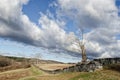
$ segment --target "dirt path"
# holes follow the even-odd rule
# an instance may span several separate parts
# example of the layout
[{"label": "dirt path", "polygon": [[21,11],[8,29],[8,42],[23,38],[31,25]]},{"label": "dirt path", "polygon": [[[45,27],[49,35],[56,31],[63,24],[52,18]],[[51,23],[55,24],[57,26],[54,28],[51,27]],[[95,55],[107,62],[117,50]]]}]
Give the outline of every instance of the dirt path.
[{"label": "dirt path", "polygon": [[15,80],[20,78],[23,77],[32,75],[29,69],[16,69],[18,70],[14,70],[3,72],[0,73],[0,80]]}]

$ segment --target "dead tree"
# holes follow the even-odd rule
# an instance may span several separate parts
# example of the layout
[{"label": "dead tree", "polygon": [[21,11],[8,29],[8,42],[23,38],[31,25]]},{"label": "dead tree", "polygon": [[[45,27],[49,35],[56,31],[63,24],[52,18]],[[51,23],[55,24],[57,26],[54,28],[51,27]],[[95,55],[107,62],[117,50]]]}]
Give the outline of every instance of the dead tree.
[{"label": "dead tree", "polygon": [[41,55],[40,53],[36,53],[35,56],[35,60],[36,64],[39,64],[40,63]]},{"label": "dead tree", "polygon": [[82,62],[86,62],[87,61],[86,52],[85,45],[81,43],[79,46],[80,46],[82,57]]},{"label": "dead tree", "polygon": [[78,44],[79,50],[80,51],[81,51],[82,58],[82,62],[86,62],[87,60],[86,51],[84,39],[83,34],[83,30],[80,30],[79,35],[81,38],[82,39],[76,38],[76,43]]}]

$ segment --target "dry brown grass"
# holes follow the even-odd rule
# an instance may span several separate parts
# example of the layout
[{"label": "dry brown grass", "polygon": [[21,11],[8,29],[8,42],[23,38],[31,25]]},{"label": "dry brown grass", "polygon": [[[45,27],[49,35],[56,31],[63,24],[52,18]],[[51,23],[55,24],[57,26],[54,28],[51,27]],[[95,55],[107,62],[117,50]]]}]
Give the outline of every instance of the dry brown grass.
[{"label": "dry brown grass", "polygon": [[111,65],[107,65],[102,68],[109,70],[114,70],[120,72],[120,64],[109,64]]},{"label": "dry brown grass", "polygon": [[24,68],[29,68],[31,66],[28,64],[16,62],[15,63],[8,66],[2,67],[0,67],[0,72],[2,72],[12,70]]},{"label": "dry brown grass", "polygon": [[23,68],[27,68],[30,67],[30,64],[24,61],[22,62],[15,61],[14,59],[10,59],[6,57],[2,56],[0,56],[0,72],[12,70]]},{"label": "dry brown grass", "polygon": [[37,80],[68,80],[74,77],[79,75],[81,73],[79,72],[75,72],[73,73],[64,73],[53,75],[54,74],[50,75],[47,75],[43,76],[45,75],[41,76],[37,76],[36,79]]},{"label": "dry brown grass", "polygon": [[40,70],[36,69],[35,68],[34,66],[33,68],[23,69],[14,70],[0,73],[0,80],[120,80],[120,73],[118,71],[108,70],[104,70],[93,72],[71,72],[67,73],[53,74],[49,74],[38,72]]},{"label": "dry brown grass", "polygon": [[93,73],[87,72],[83,72],[79,75],[75,77],[70,79],[71,80],[120,80],[120,73],[116,71],[108,70],[101,70],[103,71],[91,72]]},{"label": "dry brown grass", "polygon": [[38,65],[40,69],[41,68],[45,70],[52,70],[61,69],[71,66],[76,65],[74,64],[38,64],[37,67]]},{"label": "dry brown grass", "polygon": [[89,72],[75,72],[71,73],[73,72],[69,73],[65,73],[57,75],[53,75],[39,76],[36,77],[36,80],[120,80],[120,73],[115,71],[107,70],[101,70],[103,71],[91,72],[93,73]]},{"label": "dry brown grass", "polygon": [[[33,66],[29,67],[31,68],[21,69],[13,70],[2,72],[0,74],[0,80],[24,80],[25,77],[25,79],[26,80],[26,78],[28,78],[34,76],[36,77],[36,76],[44,74],[42,75],[48,75],[48,74],[41,71],[35,67]],[[29,80],[30,79],[28,79],[28,80]]]},{"label": "dry brown grass", "polygon": [[32,75],[32,74],[29,69],[20,69],[16,70],[8,71],[0,73],[0,80],[16,80],[22,77],[24,77]]},{"label": "dry brown grass", "polygon": [[[24,80],[120,80],[120,73],[119,73],[115,71],[108,70],[93,72],[94,73],[83,72],[79,73],[81,72],[67,73],[63,73],[54,75],[52,74],[47,74],[43,75],[45,74],[38,76],[40,75],[34,76],[31,77],[31,73],[27,70],[21,72],[21,70],[19,73],[17,72],[18,73],[14,72],[10,73],[12,74],[7,74],[3,76],[5,78],[1,78],[0,76],[0,80],[17,80],[22,77],[30,76],[30,78],[28,77]],[[7,75],[9,76],[6,76]]]}]

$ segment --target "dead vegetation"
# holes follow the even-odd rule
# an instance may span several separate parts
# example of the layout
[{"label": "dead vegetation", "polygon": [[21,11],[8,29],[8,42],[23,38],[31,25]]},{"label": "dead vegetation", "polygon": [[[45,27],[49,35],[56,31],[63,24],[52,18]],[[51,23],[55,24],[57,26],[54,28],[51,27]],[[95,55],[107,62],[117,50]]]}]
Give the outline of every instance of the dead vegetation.
[{"label": "dead vegetation", "polygon": [[30,67],[30,64],[24,61],[20,62],[17,61],[13,59],[11,59],[7,57],[0,56],[0,72],[12,70],[17,69],[23,68],[27,68]]},{"label": "dead vegetation", "polygon": [[120,72],[120,64],[111,64],[104,66],[104,69],[117,71]]},{"label": "dead vegetation", "polygon": [[0,57],[0,67],[4,67],[8,66],[12,64],[12,60],[9,59],[4,57]]},{"label": "dead vegetation", "polygon": [[32,75],[31,74],[30,70],[28,69],[16,69],[18,70],[13,70],[0,73],[0,80],[19,80],[17,79],[24,77]]},{"label": "dead vegetation", "polygon": [[31,68],[21,69],[13,70],[0,73],[0,80],[120,80],[120,73],[118,71],[108,70],[105,69],[100,71],[92,72],[72,72],[56,74],[48,74],[44,72],[40,71],[42,70],[36,69],[36,67],[32,66]]},{"label": "dead vegetation", "polygon": [[[22,59],[17,58],[11,59],[13,58],[0,58],[0,71],[3,71],[1,72],[0,73],[0,80],[120,80],[120,64],[116,64],[104,66],[104,69],[99,71],[94,72],[90,73],[92,72],[73,72],[54,74],[49,74],[42,71],[32,65],[30,68],[30,65],[29,65],[27,60],[20,58]],[[43,69],[48,70],[62,69],[63,68],[75,65],[76,64],[69,64],[57,63],[53,63],[52,61],[51,65],[48,60],[46,65],[44,60],[44,64],[38,64],[36,65]]]},{"label": "dead vegetation", "polygon": [[62,69],[68,67],[76,65],[74,64],[37,64],[38,67],[44,70],[53,70]]}]

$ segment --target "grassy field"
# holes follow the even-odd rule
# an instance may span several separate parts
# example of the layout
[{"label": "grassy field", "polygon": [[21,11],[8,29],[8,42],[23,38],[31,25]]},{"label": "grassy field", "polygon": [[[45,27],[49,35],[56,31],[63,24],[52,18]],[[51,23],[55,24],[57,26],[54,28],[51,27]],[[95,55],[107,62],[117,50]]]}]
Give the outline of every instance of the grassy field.
[{"label": "grassy field", "polygon": [[[65,73],[53,74],[49,74],[42,71],[32,65],[28,66],[30,67],[25,67],[23,66],[25,65],[29,65],[28,63],[26,64],[25,61],[29,61],[29,59],[13,57],[5,57],[1,56],[0,61],[0,80],[120,80],[120,64],[113,64],[105,66],[104,65],[104,69],[99,71],[93,72],[73,72]],[[39,64],[37,65],[36,63],[36,66],[45,70],[49,70],[62,69],[66,67],[72,66],[76,64],[65,64],[58,62],[51,61],[47,60],[48,61],[43,60],[43,61],[40,62],[45,64]],[[19,62],[21,65],[18,65]],[[10,67],[11,65],[11,68],[6,68],[9,67]],[[20,67],[22,66],[24,67]]]},{"label": "grassy field", "polygon": [[[104,66],[104,70],[102,70],[94,72],[71,72],[67,73],[53,74],[49,74],[42,71],[32,65],[30,66],[32,67],[21,67],[21,69],[13,67],[14,70],[10,69],[8,69],[9,71],[0,72],[0,80],[120,80],[120,64],[115,65],[114,63],[114,65],[110,65]],[[68,64],[58,63],[54,63],[50,64],[48,60],[47,63],[48,64],[40,64],[36,65],[38,64],[35,65],[45,70],[50,70],[63,69],[63,68],[75,65],[76,64]],[[10,61],[9,58],[7,61],[7,58],[3,58],[3,60],[1,57],[1,63],[2,61],[6,61],[7,62],[6,63]],[[19,59],[15,58],[15,60],[18,59],[16,60],[22,61],[22,58]],[[7,65],[5,63],[5,62],[0,64],[2,65],[0,66],[4,66],[3,64]],[[17,62],[18,63],[17,61],[14,61],[14,65]],[[23,66],[24,65],[26,64],[21,62]],[[1,69],[5,69],[3,68],[1,67]]]},{"label": "grassy field", "polygon": [[45,70],[51,70],[62,69],[68,67],[76,65],[74,64],[39,64],[37,65],[40,69],[41,68]]},{"label": "grassy field", "polygon": [[111,70],[104,70],[93,72],[73,72],[67,73],[53,74],[49,74],[41,71],[33,66],[29,67],[31,68],[24,69],[20,69],[14,70],[3,72],[0,73],[0,80],[120,80],[120,72]]},{"label": "grassy field", "polygon": [[87,72],[83,72],[79,74],[79,75],[74,77],[68,80],[120,80],[120,73],[115,71],[109,70],[101,70],[103,71],[91,72],[93,73]]},{"label": "grassy field", "polygon": [[29,77],[33,76],[42,75],[44,73],[45,75],[45,73],[37,69],[33,66],[29,67],[31,68],[21,69],[13,70],[2,72],[0,74],[0,80],[25,80],[23,79]]}]

